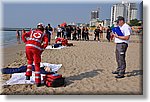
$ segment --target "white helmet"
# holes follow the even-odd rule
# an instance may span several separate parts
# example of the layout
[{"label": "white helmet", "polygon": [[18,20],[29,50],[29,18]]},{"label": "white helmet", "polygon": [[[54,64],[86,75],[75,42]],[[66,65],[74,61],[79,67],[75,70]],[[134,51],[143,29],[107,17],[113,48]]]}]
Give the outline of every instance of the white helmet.
[{"label": "white helmet", "polygon": [[37,25],[37,29],[45,30],[44,29],[44,24],[42,23],[38,23]]}]

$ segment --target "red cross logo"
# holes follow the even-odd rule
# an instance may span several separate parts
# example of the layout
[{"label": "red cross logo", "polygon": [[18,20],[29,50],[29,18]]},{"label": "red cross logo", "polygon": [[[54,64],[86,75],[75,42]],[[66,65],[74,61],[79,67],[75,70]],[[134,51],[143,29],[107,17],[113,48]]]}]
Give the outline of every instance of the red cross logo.
[{"label": "red cross logo", "polygon": [[35,33],[32,35],[36,38],[40,38],[41,36],[41,34],[39,33]]}]

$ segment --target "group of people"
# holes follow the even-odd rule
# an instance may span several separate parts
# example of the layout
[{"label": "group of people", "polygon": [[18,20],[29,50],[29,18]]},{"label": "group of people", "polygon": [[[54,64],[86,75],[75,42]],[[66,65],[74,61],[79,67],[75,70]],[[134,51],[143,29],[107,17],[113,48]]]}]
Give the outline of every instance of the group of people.
[{"label": "group of people", "polygon": [[[54,33],[55,31],[56,33],[56,38],[62,38],[70,40],[81,40],[85,41],[83,40],[88,41],[89,39],[89,28],[87,27],[80,27],[68,25],[66,24],[62,26],[60,25],[57,26],[57,28],[53,28],[49,23],[45,28],[44,26],[44,32],[47,34],[48,38],[48,44],[50,45],[51,40],[52,36]],[[96,40],[100,41],[100,38],[103,38],[103,35],[104,27],[101,26],[101,23],[94,31],[95,36],[94,39],[95,40]],[[18,44],[20,44],[22,39],[21,40],[21,36],[23,33],[27,32],[24,29],[21,31],[21,35],[20,33],[18,29],[16,32],[16,36]],[[112,40],[111,37],[111,29],[109,25],[107,29],[106,28],[106,33],[107,33],[106,37],[109,42]]]},{"label": "group of people", "polygon": [[95,36],[94,39],[95,40],[101,41],[100,40],[100,38],[103,39],[103,31],[106,30],[106,37],[109,42],[112,40],[111,31],[111,27],[109,25],[108,27],[104,29],[105,28],[101,26],[101,24],[98,26],[97,27],[94,31]]},{"label": "group of people", "polygon": [[[37,26],[37,29],[33,30],[31,30],[28,32],[23,32],[22,37],[23,42],[26,43],[26,50],[27,64],[28,62],[26,73],[26,79],[29,80],[30,80],[30,76],[32,76],[32,66],[34,60],[35,72],[35,82],[37,86],[37,87],[41,86],[41,80],[40,69],[41,55],[45,48],[48,46],[49,38],[47,33],[49,33],[51,34],[53,30],[49,25],[45,28],[43,24],[41,23],[40,22]],[[117,35],[119,34],[115,33],[111,34],[115,37],[116,49],[116,60],[118,65],[115,72],[114,70],[112,73],[113,74],[117,74],[116,78],[124,78],[124,76],[126,68],[126,61],[125,59],[126,53],[128,46],[128,41],[130,37],[130,27],[127,23],[126,25],[124,18],[119,16],[116,22],[119,28],[123,34],[123,36]],[[74,27],[72,28],[69,26],[64,26],[64,32],[58,25],[57,32],[57,37],[62,37],[66,36],[67,38],[72,36],[70,36],[71,32],[75,41],[76,39],[76,34],[78,38],[79,40],[82,36],[82,39],[87,40],[89,40],[88,33],[88,28],[83,27],[82,30],[78,27]],[[97,29],[95,31],[95,39],[97,36],[99,41],[99,37],[98,32],[101,32],[98,26]],[[60,39],[57,39],[57,41],[56,43],[60,41],[64,42],[64,44],[68,44],[67,40],[64,40],[64,38]],[[65,30],[68,34],[68,29],[70,29],[69,36],[67,33],[65,36]],[[112,33],[111,30],[108,30],[109,33]],[[46,33],[45,31],[46,28]]]},{"label": "group of people", "polygon": [[60,26],[59,24],[57,28],[56,27],[57,37],[67,38],[69,40],[89,40],[89,31],[87,27],[81,27],[83,28],[69,25]]}]

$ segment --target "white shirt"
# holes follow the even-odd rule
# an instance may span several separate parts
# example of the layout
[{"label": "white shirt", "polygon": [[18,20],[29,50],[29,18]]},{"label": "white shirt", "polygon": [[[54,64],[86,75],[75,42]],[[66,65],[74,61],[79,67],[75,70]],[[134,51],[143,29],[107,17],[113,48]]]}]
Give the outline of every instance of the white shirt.
[{"label": "white shirt", "polygon": [[[131,32],[131,29],[129,25],[125,23],[125,24],[122,25],[124,26],[119,26],[121,31],[124,35],[125,36],[129,36]],[[115,37],[115,38],[114,42],[117,43],[124,43],[122,42],[128,43],[130,41],[126,40],[123,40]]]},{"label": "white shirt", "polygon": [[59,26],[57,29],[58,32],[61,32],[62,30]]}]

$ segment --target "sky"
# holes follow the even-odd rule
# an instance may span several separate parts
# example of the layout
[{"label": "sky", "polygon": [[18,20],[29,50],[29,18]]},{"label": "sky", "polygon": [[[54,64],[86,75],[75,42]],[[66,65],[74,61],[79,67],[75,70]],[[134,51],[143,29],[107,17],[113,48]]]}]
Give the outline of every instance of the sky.
[{"label": "sky", "polygon": [[[63,23],[64,22],[71,23],[69,22],[85,23],[89,23],[90,19],[90,15],[92,10],[97,10],[97,8],[100,8],[100,15],[99,13],[100,20],[109,19],[110,19],[111,11],[111,6],[115,3],[82,3],[48,3],[13,3],[5,2],[7,3],[3,3],[3,27],[32,27],[30,28],[36,27],[36,25],[40,22],[44,23],[46,26],[49,22],[53,27],[55,27],[59,24]],[[138,8],[138,5],[137,6]],[[139,17],[139,14],[138,15]]]}]

